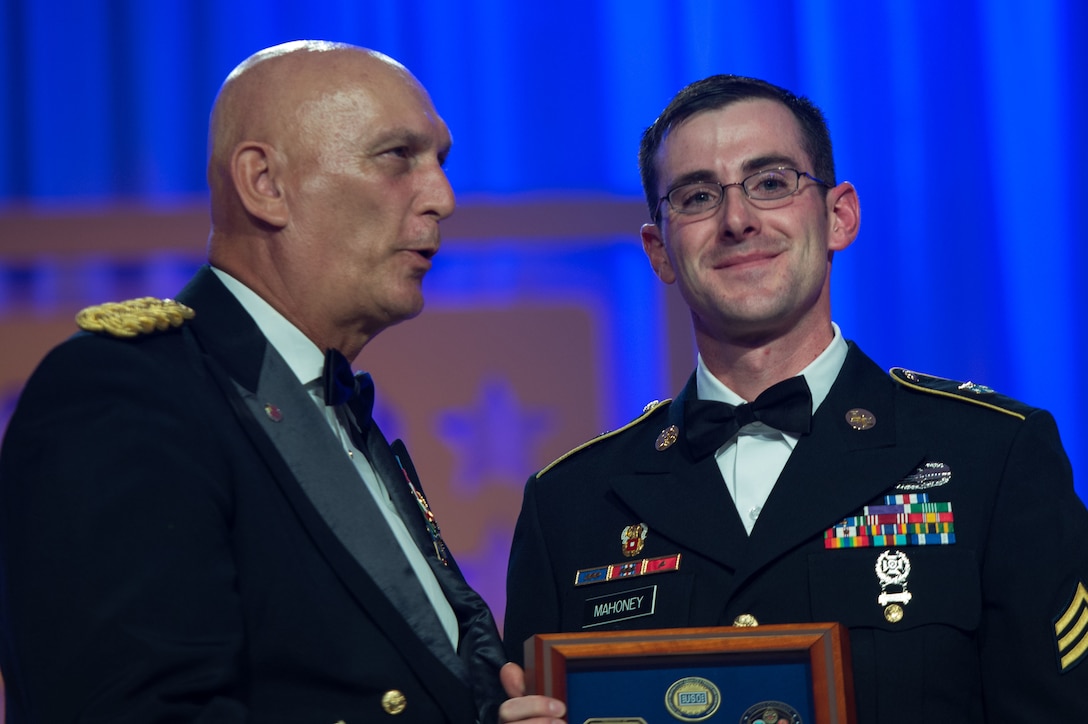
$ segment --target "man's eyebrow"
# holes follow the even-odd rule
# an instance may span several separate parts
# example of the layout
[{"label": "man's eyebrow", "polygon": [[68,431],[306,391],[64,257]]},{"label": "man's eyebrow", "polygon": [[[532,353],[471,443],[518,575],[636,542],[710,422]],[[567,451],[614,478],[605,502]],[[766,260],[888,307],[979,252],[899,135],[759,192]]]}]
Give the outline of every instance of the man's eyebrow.
[{"label": "man's eyebrow", "polygon": [[[769,168],[782,167],[796,167],[797,161],[793,157],[781,154],[770,154],[745,160],[741,166],[741,171],[744,177]],[[719,179],[716,173],[707,169],[698,169],[683,174],[675,178],[669,186],[668,191],[687,184],[711,182],[716,183],[728,183]]]},{"label": "man's eyebrow", "polygon": [[710,182],[718,182],[717,176],[714,172],[704,169],[699,169],[682,174],[674,179],[667,189],[671,190],[688,184]]},{"label": "man's eyebrow", "polygon": [[372,145],[377,148],[399,145],[407,146],[413,149],[425,148],[434,145],[434,140],[430,135],[405,127],[394,127],[386,130],[374,138]]},{"label": "man's eyebrow", "polygon": [[434,136],[405,127],[397,127],[389,129],[374,139],[372,146],[375,150],[397,146],[407,146],[414,154],[433,149],[441,165],[444,165],[452,146],[452,140],[447,136],[441,137],[436,145]]},{"label": "man's eyebrow", "polygon": [[799,162],[793,157],[781,154],[770,154],[746,160],[741,167],[743,172],[746,176],[769,168],[782,167],[795,168]]}]

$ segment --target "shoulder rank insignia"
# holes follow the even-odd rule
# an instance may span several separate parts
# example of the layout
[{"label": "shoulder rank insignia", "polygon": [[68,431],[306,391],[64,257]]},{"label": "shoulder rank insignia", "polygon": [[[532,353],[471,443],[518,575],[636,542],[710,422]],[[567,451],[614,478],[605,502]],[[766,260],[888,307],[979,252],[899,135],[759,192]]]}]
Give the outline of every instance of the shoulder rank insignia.
[{"label": "shoulder rank insignia", "polygon": [[1088,656],[1088,591],[1083,582],[1079,582],[1070,603],[1054,622],[1054,631],[1060,670],[1065,672]]},{"label": "shoulder rank insignia", "polygon": [[597,443],[631,428],[652,416],[655,412],[666,409],[672,399],[667,399],[662,401],[655,400],[645,405],[640,416],[623,426],[614,430],[603,433],[571,450],[558,458],[540,470],[534,477],[538,478],[561,462],[581,451]]},{"label": "shoulder rank insignia", "polygon": [[894,367],[889,372],[892,378],[901,385],[908,388],[930,394],[963,401],[1004,413],[1022,420],[1035,409],[1016,400],[996,393],[987,386],[971,382],[962,382],[916,372],[899,367]]},{"label": "shoulder rank insignia", "polygon": [[187,320],[195,316],[194,310],[171,299],[158,299],[151,296],[127,301],[97,305],[85,308],[76,315],[76,322],[81,329],[93,332],[104,332],[115,337],[128,338],[181,326]]}]

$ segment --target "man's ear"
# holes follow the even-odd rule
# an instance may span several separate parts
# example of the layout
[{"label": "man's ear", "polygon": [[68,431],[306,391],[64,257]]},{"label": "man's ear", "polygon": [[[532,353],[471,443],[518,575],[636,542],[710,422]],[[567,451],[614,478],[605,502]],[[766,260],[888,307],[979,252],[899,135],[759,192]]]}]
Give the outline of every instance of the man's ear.
[{"label": "man's ear", "polygon": [[673,284],[676,280],[676,273],[672,267],[666,251],[661,230],[658,226],[652,223],[642,225],[640,232],[644,251],[649,260],[654,273],[666,284]]},{"label": "man's ear", "polygon": [[254,217],[276,228],[282,228],[288,224],[289,212],[282,182],[279,158],[274,148],[265,143],[255,142],[242,142],[235,148],[231,158],[231,174],[235,189],[246,211]]},{"label": "man's ear", "polygon": [[860,209],[858,197],[856,190],[850,182],[843,182],[828,191],[827,200],[830,230],[828,239],[830,251],[840,251],[849,246],[857,237],[860,226]]}]

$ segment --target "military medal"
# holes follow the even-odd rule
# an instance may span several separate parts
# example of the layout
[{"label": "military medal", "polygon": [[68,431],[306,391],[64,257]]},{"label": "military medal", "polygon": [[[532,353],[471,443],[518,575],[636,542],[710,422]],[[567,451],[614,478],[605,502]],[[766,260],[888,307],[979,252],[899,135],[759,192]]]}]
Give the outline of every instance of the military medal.
[{"label": "military medal", "polygon": [[632,561],[624,561],[613,564],[577,570],[574,585],[579,586],[615,580],[622,578],[630,578],[659,573],[678,571],[680,566],[681,554],[677,553],[669,555]]},{"label": "military medal", "polygon": [[428,533],[431,538],[438,561],[444,565],[448,565],[448,551],[443,539],[435,516],[430,508],[426,499],[414,485],[399,457],[395,456],[411,492],[423,516]]},{"label": "military medal", "polygon": [[740,724],[802,724],[802,719],[798,711],[788,704],[780,701],[764,701],[755,704],[748,708],[740,719]]},{"label": "military medal", "polygon": [[[922,545],[949,545],[955,543],[954,515],[951,502],[931,502],[927,492],[911,492],[885,496],[883,505],[866,505],[859,514],[846,517],[824,532],[824,547],[830,549],[868,547],[892,547]],[[934,469],[924,465],[899,484],[930,487],[943,485],[952,477],[944,463],[937,463]]]},{"label": "military medal", "polygon": [[639,555],[643,549],[648,531],[648,528],[645,523],[638,523],[624,528],[620,536],[623,554],[627,557],[633,557]]},{"label": "military medal", "polygon": [[[884,607],[884,617],[890,623],[897,623],[902,620],[904,613],[903,607],[911,601],[912,595],[907,589],[907,579],[911,571],[911,565],[908,557],[901,551],[884,550],[878,557],[875,567],[876,574],[881,586],[881,592],[877,598],[878,604]],[[898,588],[898,591],[889,591],[890,588]]]}]

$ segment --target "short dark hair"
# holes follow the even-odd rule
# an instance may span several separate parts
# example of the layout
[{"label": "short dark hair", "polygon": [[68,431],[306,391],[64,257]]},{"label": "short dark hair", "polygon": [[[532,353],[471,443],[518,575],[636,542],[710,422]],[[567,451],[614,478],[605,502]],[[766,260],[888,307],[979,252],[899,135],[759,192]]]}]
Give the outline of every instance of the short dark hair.
[{"label": "short dark hair", "polygon": [[739,101],[764,98],[781,103],[789,109],[798,121],[802,134],[802,144],[813,165],[811,173],[832,186],[836,184],[831,138],[823,112],[809,99],[762,80],[734,75],[714,75],[687,85],[677,93],[653,123],[644,132],[641,139],[638,159],[641,178],[651,217],[657,219],[656,211],[660,201],[657,187],[659,179],[655,156],[666,136],[676,125],[702,111],[718,109]]}]

